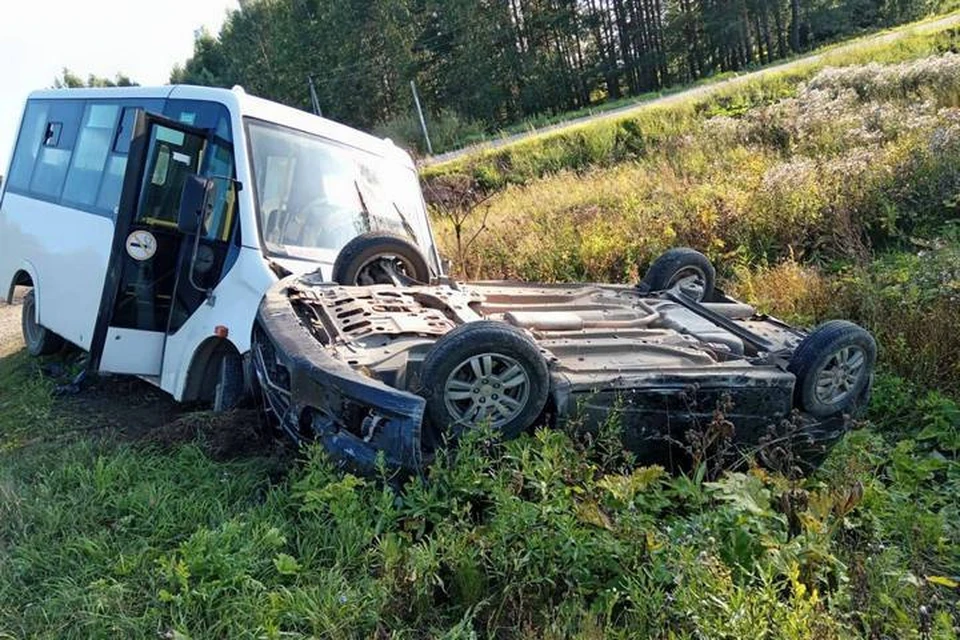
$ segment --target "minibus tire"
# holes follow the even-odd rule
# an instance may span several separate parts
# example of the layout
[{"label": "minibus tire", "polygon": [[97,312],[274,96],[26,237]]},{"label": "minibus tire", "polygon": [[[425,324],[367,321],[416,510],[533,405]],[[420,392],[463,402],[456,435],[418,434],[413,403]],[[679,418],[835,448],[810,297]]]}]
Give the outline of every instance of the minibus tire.
[{"label": "minibus tire", "polygon": [[217,370],[217,381],[214,388],[213,407],[213,412],[222,412],[229,411],[240,406],[246,395],[242,358],[234,353],[226,353],[220,360]]},{"label": "minibus tire", "polygon": [[29,354],[35,357],[49,355],[59,352],[64,346],[63,338],[40,325],[36,320],[36,311],[35,292],[32,288],[24,297],[22,304],[22,313],[21,322],[23,338]]}]

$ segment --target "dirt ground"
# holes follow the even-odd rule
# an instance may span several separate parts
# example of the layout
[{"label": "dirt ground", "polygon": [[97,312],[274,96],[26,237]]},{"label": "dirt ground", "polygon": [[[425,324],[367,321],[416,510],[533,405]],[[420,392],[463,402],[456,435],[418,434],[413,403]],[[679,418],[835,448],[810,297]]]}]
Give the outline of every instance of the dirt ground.
[{"label": "dirt ground", "polygon": [[23,293],[18,289],[15,299],[15,304],[11,305],[7,305],[5,299],[0,300],[0,357],[5,357],[21,349],[23,345],[21,334],[20,315],[20,307],[19,303]]},{"label": "dirt ground", "polygon": [[[106,436],[166,450],[186,442],[197,442],[211,457],[222,460],[240,457],[257,456],[277,457],[290,455],[287,443],[275,437],[272,429],[255,408],[250,407],[223,414],[213,414],[202,407],[178,404],[170,395],[135,377],[129,376],[107,376],[90,378],[78,389],[69,385],[73,377],[82,367],[83,353],[68,348],[61,354],[45,359],[40,368],[52,380],[56,390],[52,416],[61,422],[67,432]],[[21,301],[24,291],[18,291],[11,306],[0,300],[0,359],[11,356],[24,348],[21,332]]]}]

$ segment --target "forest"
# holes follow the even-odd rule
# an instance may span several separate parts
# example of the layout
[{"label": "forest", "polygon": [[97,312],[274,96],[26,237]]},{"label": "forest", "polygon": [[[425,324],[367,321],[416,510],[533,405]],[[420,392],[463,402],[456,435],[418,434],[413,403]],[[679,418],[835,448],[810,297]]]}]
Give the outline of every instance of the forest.
[{"label": "forest", "polygon": [[561,113],[769,63],[854,34],[898,24],[945,8],[940,0],[479,0],[241,0],[239,8],[229,14],[218,35],[198,31],[193,56],[171,73],[171,82],[230,87],[238,83],[251,93],[300,108],[311,109],[310,78],[314,84],[322,114],[356,127],[388,129],[391,123],[410,118],[412,111],[411,81],[415,81],[428,114],[464,130],[491,131],[538,116]]}]

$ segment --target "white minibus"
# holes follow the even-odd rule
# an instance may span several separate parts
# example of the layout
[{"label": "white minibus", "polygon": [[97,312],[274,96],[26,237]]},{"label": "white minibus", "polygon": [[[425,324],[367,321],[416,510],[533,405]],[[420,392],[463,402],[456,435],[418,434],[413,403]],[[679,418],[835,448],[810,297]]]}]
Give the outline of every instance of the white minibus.
[{"label": "white minibus", "polygon": [[266,289],[281,276],[317,271],[327,279],[339,249],[355,236],[373,228],[400,230],[418,239],[433,269],[440,269],[413,160],[392,143],[298,110],[247,95],[244,91],[183,86],[38,91],[28,96],[0,199],[0,286],[9,303],[17,286],[31,287],[23,303],[23,332],[28,351],[34,355],[52,354],[67,341],[88,352],[88,372],[138,375],[183,401],[204,401],[221,410],[233,406],[250,386],[246,362],[256,310]]}]

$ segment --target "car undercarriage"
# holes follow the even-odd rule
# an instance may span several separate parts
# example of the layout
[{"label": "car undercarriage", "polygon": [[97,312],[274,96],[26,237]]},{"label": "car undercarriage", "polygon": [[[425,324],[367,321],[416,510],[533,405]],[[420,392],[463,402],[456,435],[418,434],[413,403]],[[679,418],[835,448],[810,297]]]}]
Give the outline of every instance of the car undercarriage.
[{"label": "car undercarriage", "polygon": [[372,470],[379,454],[390,466],[418,470],[437,447],[456,439],[466,430],[484,423],[512,438],[534,424],[553,424],[574,418],[591,430],[616,416],[623,444],[645,460],[673,456],[685,433],[708,424],[722,406],[740,444],[756,444],[770,427],[797,415],[815,440],[830,442],[843,432],[848,417],[865,403],[876,349],[863,329],[835,326],[828,339],[841,328],[847,330],[840,349],[813,373],[811,397],[805,407],[796,358],[812,335],[769,317],[709,286],[709,291],[685,289],[690,279],[675,279],[670,288],[599,284],[553,285],[488,282],[461,284],[439,277],[429,284],[408,280],[386,284],[340,284],[312,276],[282,280],[267,295],[260,309],[254,343],[254,365],[268,412],[296,439],[318,439],[334,457],[362,470]]}]

